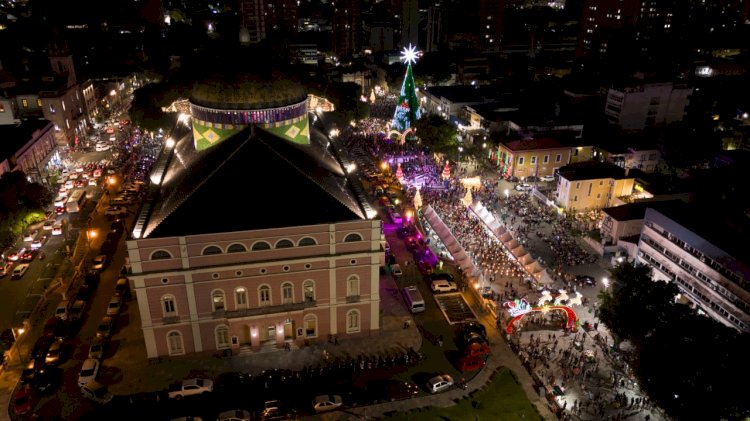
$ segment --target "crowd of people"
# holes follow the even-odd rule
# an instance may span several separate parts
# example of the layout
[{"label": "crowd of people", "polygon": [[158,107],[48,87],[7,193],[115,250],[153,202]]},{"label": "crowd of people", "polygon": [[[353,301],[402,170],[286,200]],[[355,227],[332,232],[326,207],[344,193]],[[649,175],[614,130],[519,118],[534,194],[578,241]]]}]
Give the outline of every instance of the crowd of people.
[{"label": "crowd of people", "polygon": [[[493,286],[491,296],[497,304],[510,299],[521,298],[533,303],[537,293],[529,281],[531,276],[484,224],[476,218],[462,201],[466,197],[467,189],[459,180],[455,165],[451,162],[449,178],[444,177],[445,160],[418,144],[388,139],[385,133],[386,120],[370,119],[359,124],[345,140],[350,149],[358,150],[389,164],[391,171],[395,172],[399,165],[406,183],[405,191],[409,202],[416,191],[413,185],[418,183],[423,204],[431,206],[461,245],[485,281]],[[562,332],[565,321],[555,313],[528,318],[527,323],[535,326],[530,329],[518,329],[508,338],[532,374],[540,378],[541,384],[561,387],[576,385],[558,401],[561,417],[565,419],[621,419],[651,409],[647,400],[627,388],[609,347],[606,341],[595,341],[589,334],[598,336],[598,332],[563,333],[570,336],[563,339],[540,333],[537,329]],[[558,214],[555,209],[537,204],[529,194],[499,194],[495,181],[484,179],[480,186],[470,187],[472,198],[478,200],[506,226],[512,234],[529,252],[547,265],[552,278],[570,287],[576,278],[565,271],[567,267],[595,262],[597,257],[585,251],[571,234],[574,222]],[[599,365],[606,357],[608,364]],[[644,412],[645,420],[651,416]]]}]

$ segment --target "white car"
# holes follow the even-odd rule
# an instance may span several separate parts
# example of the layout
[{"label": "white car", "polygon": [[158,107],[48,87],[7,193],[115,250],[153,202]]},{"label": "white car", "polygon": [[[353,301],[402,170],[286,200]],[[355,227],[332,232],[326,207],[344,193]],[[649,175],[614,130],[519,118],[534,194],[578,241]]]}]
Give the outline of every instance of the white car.
[{"label": "white car", "polygon": [[431,288],[433,293],[442,292],[454,292],[458,291],[457,283],[446,280],[434,280],[431,284]]},{"label": "white car", "polygon": [[100,365],[99,361],[96,359],[86,359],[79,373],[78,380],[78,386],[81,387],[87,384],[87,383],[96,379]]},{"label": "white car", "polygon": [[333,410],[340,407],[343,403],[341,396],[337,395],[319,395],[314,398],[312,402],[314,410],[318,413]]},{"label": "white car", "polygon": [[198,395],[211,392],[213,391],[213,381],[209,379],[197,378],[186,379],[179,383],[171,385],[168,394],[168,398],[180,399],[185,396]]},{"label": "white car", "polygon": [[44,221],[43,226],[43,230],[52,230],[54,225],[56,221],[53,219],[49,220]]},{"label": "white car", "polygon": [[83,396],[98,403],[105,404],[111,401],[114,396],[105,386],[98,382],[93,380],[80,387]]},{"label": "white car", "polygon": [[104,211],[105,215],[110,216],[119,216],[128,213],[128,209],[126,207],[122,206],[112,205],[114,206],[110,206]]},{"label": "white car", "polygon": [[52,235],[62,235],[62,222],[55,222],[52,228]]},{"label": "white car", "polygon": [[33,241],[38,233],[37,229],[32,231],[28,232],[27,231],[24,235],[23,240],[27,242],[29,242]]},{"label": "white car", "polygon": [[110,149],[111,147],[111,145],[104,143],[97,143],[95,146],[95,151],[106,151]]},{"label": "white car", "polygon": [[530,191],[532,190],[532,186],[528,184],[524,183],[520,183],[515,186],[514,189],[518,191]]},{"label": "white car", "polygon": [[238,409],[236,410],[225,411],[219,414],[217,420],[220,421],[252,421],[252,415],[249,411],[245,410]]},{"label": "white car", "polygon": [[540,177],[540,181],[545,182],[550,182],[555,180],[555,177],[552,175],[546,175],[548,176],[544,176]]},{"label": "white car", "polygon": [[443,374],[432,378],[427,382],[427,387],[430,393],[436,393],[444,391],[448,389],[453,386],[454,382],[452,376],[447,374]]}]

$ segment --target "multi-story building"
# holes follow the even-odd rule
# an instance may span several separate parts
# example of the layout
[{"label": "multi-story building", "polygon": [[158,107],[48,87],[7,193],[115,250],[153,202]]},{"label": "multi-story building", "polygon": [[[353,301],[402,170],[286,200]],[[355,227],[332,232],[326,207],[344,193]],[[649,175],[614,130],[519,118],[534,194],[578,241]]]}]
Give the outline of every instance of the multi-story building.
[{"label": "multi-story building", "polygon": [[713,221],[706,217],[706,212],[677,202],[668,207],[650,208],[646,210],[639,244],[637,262],[651,266],[653,279],[675,282],[681,293],[678,300],[718,321],[742,332],[750,331],[750,261],[746,247],[739,241],[736,228],[724,227],[722,221]]},{"label": "multi-story building", "polygon": [[651,173],[655,172],[661,159],[661,151],[656,147],[648,147],[641,149],[637,147],[628,147],[622,148],[617,145],[606,145],[596,146],[597,156],[602,160],[612,163],[627,170],[633,169],[637,169],[647,173]]},{"label": "multi-story building", "polygon": [[571,148],[553,139],[547,138],[520,140],[499,143],[497,155],[500,172],[504,177],[517,177],[522,180],[530,176],[540,177],[553,175],[559,169],[570,162]]},{"label": "multi-story building", "polygon": [[634,179],[627,176],[625,170],[613,164],[590,161],[567,165],[559,169],[559,179],[557,185],[557,204],[568,212],[577,212],[615,206],[626,203],[620,199],[632,195],[634,184]]},{"label": "multi-story building", "polygon": [[645,83],[641,81],[635,80],[620,86],[613,87],[608,90],[605,108],[605,115],[610,122],[618,125],[624,130],[640,130],[659,125],[664,125],[682,120],[693,89],[687,86],[675,85],[671,82],[659,83]]},{"label": "multi-story building", "polygon": [[340,339],[379,334],[379,273],[383,250],[381,246],[382,226],[365,199],[357,179],[349,176],[344,160],[337,157],[333,143],[318,125],[308,123],[305,90],[280,76],[273,81],[246,80],[239,84],[218,80],[195,90],[190,100],[193,128],[181,127],[171,135],[175,143],[156,165],[155,178],[161,180],[154,200],[146,204],[127,244],[132,283],[137,299],[148,357],[208,351],[230,350],[235,353],[300,346],[335,335]]},{"label": "multi-story building", "polygon": [[352,55],[360,52],[362,45],[362,13],[360,1],[356,0],[343,0],[336,3],[333,19],[333,47],[336,54],[342,56]]},{"label": "multi-story building", "polygon": [[53,123],[46,120],[28,120],[16,125],[0,125],[0,137],[3,141],[0,150],[0,175],[12,171],[23,171],[32,182],[43,184],[49,183],[50,168],[60,164]]}]

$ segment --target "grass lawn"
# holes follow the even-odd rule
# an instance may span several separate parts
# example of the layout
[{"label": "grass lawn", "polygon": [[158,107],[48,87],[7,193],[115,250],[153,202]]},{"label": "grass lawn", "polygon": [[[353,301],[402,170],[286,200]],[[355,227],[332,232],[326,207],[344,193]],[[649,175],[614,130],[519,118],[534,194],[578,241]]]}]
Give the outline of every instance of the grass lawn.
[{"label": "grass lawn", "polygon": [[412,421],[416,419],[425,420],[464,421],[481,420],[526,421],[544,419],[538,414],[511,372],[505,368],[500,368],[492,377],[490,382],[482,389],[477,390],[470,396],[462,400],[452,407],[444,408],[427,408],[417,409],[407,412],[395,413],[385,417],[390,420],[397,420]]}]

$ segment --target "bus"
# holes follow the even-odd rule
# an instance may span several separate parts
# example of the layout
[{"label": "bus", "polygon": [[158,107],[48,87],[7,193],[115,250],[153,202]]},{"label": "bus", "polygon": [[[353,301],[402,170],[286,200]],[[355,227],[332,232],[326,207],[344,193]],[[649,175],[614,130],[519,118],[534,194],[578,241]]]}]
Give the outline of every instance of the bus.
[{"label": "bus", "polygon": [[86,201],[86,193],[84,189],[78,189],[73,191],[66,203],[66,211],[69,213],[73,213],[80,212]]}]

